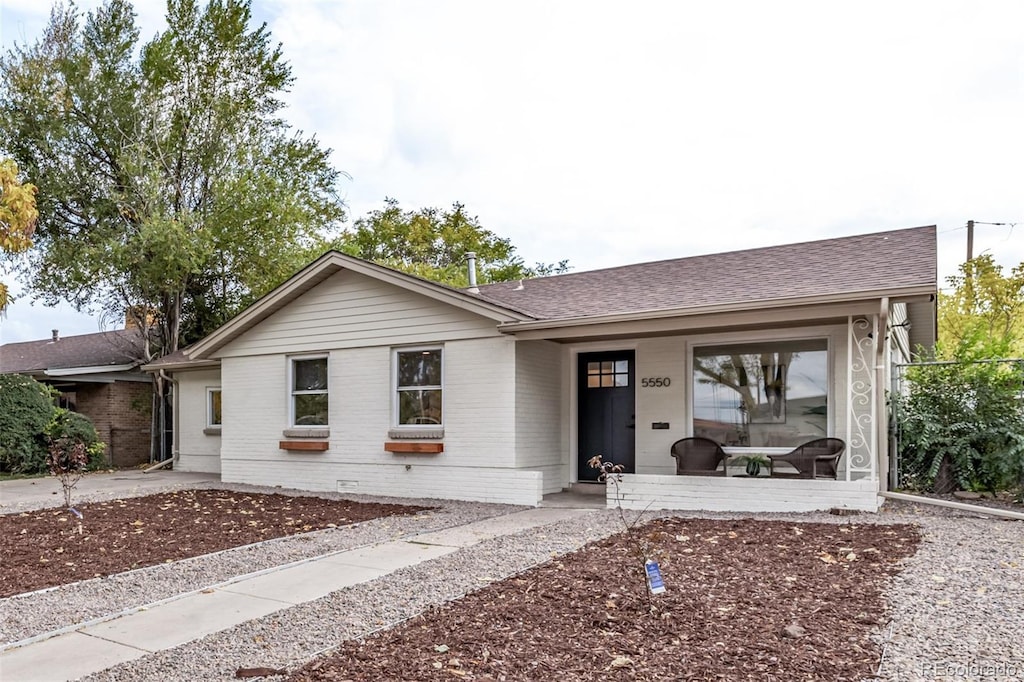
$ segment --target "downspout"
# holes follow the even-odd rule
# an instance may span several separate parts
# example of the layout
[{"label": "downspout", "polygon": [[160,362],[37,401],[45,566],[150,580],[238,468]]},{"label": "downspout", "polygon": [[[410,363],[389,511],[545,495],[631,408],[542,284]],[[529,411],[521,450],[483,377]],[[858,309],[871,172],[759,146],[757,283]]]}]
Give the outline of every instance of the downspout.
[{"label": "downspout", "polygon": [[[165,370],[161,368],[159,371],[160,376],[166,381],[170,382],[172,389],[172,450],[171,454],[172,466],[177,466],[180,454],[179,441],[179,389],[177,379],[167,374]],[[160,438],[163,440],[163,433]]]},{"label": "downspout", "polygon": [[876,475],[880,492],[888,491],[888,476],[883,476],[883,472],[888,472],[889,456],[889,416],[886,407],[887,367],[888,355],[889,297],[882,297],[878,328],[876,332],[876,364],[875,369],[876,403],[875,410],[876,414],[875,439],[877,448],[876,457]]}]

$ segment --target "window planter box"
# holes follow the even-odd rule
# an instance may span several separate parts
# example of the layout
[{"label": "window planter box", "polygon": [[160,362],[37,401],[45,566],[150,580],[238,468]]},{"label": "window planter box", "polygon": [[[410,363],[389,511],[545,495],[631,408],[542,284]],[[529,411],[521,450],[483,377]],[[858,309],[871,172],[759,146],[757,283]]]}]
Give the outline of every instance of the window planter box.
[{"label": "window planter box", "polygon": [[329,445],[328,441],[279,441],[279,449],[290,451],[318,451],[320,452],[328,450]]},{"label": "window planter box", "polygon": [[444,448],[443,443],[407,442],[385,442],[384,446],[384,450],[388,452],[397,453],[428,454],[437,454],[443,452]]}]

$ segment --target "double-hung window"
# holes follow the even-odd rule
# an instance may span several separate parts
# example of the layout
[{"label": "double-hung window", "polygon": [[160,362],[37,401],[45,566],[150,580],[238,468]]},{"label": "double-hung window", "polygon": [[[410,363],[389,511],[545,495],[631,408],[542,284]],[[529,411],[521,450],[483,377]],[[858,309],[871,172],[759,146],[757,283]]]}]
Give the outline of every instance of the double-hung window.
[{"label": "double-hung window", "polygon": [[417,348],[395,350],[395,416],[398,425],[443,425],[442,412],[442,348],[437,348]]},{"label": "double-hung window", "polygon": [[290,400],[291,422],[293,426],[326,426],[328,422],[328,360],[326,356],[307,356],[290,358]]},{"label": "double-hung window", "polygon": [[209,387],[207,390],[207,428],[218,429],[222,426],[222,390],[218,387]]}]

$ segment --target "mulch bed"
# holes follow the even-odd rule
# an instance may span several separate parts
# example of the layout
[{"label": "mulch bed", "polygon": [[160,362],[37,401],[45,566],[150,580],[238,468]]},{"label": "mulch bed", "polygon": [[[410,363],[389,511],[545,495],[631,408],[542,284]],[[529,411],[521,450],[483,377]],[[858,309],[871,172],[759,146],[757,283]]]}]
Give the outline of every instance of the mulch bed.
[{"label": "mulch bed", "polygon": [[315,497],[246,493],[218,490],[187,490],[80,505],[81,521],[66,509],[48,509],[0,516],[0,555],[4,569],[0,573],[0,598],[12,595],[152,565],[179,560],[273,538],[356,523],[382,517],[418,513],[426,508],[408,505],[364,503]]},{"label": "mulch bed", "polygon": [[[884,619],[883,583],[900,568],[900,561],[915,551],[921,536],[909,525],[842,525],[750,520],[661,519],[644,525],[641,536],[655,548],[667,590],[649,602],[639,563],[628,537],[620,534],[472,594],[363,641],[348,641],[332,656],[315,661],[288,677],[290,682],[358,680],[560,680],[855,680],[871,676],[879,664],[880,650],[868,636]],[[803,636],[787,637],[781,632],[795,623],[806,631]]]}]

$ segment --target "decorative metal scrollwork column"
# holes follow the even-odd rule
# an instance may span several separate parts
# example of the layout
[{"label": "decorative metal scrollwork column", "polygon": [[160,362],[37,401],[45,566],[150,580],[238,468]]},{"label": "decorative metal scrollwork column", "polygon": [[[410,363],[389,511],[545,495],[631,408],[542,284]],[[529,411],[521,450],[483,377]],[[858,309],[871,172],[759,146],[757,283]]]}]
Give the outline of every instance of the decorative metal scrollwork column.
[{"label": "decorative metal scrollwork column", "polygon": [[870,317],[848,318],[847,404],[847,422],[846,479],[863,478],[864,473],[873,480],[877,477],[877,465],[876,392],[878,388],[874,379],[875,345],[878,338],[877,316]]}]

